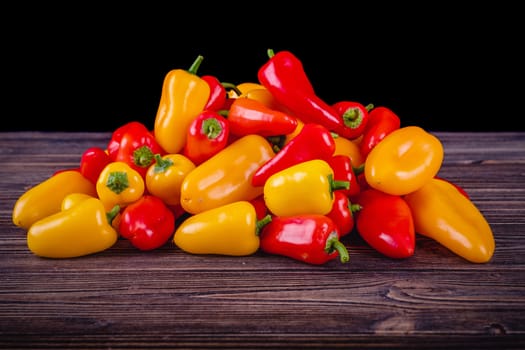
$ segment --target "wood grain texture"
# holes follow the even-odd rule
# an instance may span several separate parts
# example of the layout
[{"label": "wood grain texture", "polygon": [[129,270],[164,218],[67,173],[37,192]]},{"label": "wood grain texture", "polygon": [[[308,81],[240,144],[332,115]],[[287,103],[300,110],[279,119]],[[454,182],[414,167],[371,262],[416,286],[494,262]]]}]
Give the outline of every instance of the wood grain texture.
[{"label": "wood grain texture", "polygon": [[78,166],[81,153],[90,146],[105,147],[110,137],[109,133],[88,133],[0,132],[1,161],[0,180],[0,348],[233,348],[237,349],[260,348],[306,349],[311,348],[387,348],[391,349],[424,348],[516,349],[525,347],[525,133],[509,132],[493,133],[435,132],[445,147],[445,159],[439,175],[455,182],[466,190],[492,227],[496,242],[495,254],[488,264],[475,264],[467,262],[430,239],[418,235],[415,256],[404,260],[388,259],[368,247],[354,234],[344,240],[350,253],[350,262],[344,265],[335,260],[321,266],[311,266],[283,257],[266,255],[260,252],[248,257],[201,256],[184,253],[170,243],[154,251],[140,252],[123,239],[106,251],[86,257],[59,260],[38,258],[27,249],[24,230],[13,225],[11,219],[12,208],[17,198],[25,191],[59,169]]}]

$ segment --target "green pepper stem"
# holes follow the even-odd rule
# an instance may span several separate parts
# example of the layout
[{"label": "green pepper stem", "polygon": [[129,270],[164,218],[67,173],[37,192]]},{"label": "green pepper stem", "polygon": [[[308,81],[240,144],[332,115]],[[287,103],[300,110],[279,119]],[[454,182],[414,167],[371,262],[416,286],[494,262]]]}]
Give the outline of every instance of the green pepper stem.
[{"label": "green pepper stem", "polygon": [[193,63],[188,70],[189,73],[194,74],[196,75],[199,68],[204,58],[202,55],[198,55],[196,59]]},{"label": "green pepper stem", "polygon": [[350,185],[350,183],[349,181],[339,180],[334,180],[333,175],[334,174],[330,174],[328,175],[328,179],[330,186],[330,192],[332,197],[333,197],[333,193],[335,190],[344,189],[349,189]]},{"label": "green pepper stem", "polygon": [[261,230],[263,229],[263,227],[270,223],[272,221],[272,217],[271,214],[268,214],[256,222],[256,235],[259,235]]},{"label": "green pepper stem", "polygon": [[164,158],[159,154],[155,154],[154,156],[156,163],[154,167],[154,174],[166,172],[168,168],[172,166],[174,164],[172,160],[168,158]]},{"label": "green pepper stem", "polygon": [[326,242],[325,249],[324,249],[327,254],[331,254],[333,251],[337,250],[338,254],[339,254],[340,260],[343,264],[349,261],[349,255],[348,251],[342,242],[340,241],[339,240],[337,231],[334,231],[330,233]]},{"label": "green pepper stem", "polygon": [[366,163],[363,163],[356,167],[353,167],[353,171],[356,176],[359,175],[364,172],[365,164]]},{"label": "green pepper stem", "polygon": [[151,149],[147,146],[142,146],[138,148],[133,152],[133,160],[134,164],[140,167],[146,168],[150,166],[153,161],[154,157],[154,155]]},{"label": "green pepper stem", "polygon": [[106,217],[109,224],[111,225],[113,221],[119,213],[121,208],[120,207],[119,205],[115,205],[110,211],[106,213]]},{"label": "green pepper stem", "polygon": [[271,58],[275,55],[274,50],[269,48],[267,51],[268,57]]},{"label": "green pepper stem", "polygon": [[229,90],[233,90],[237,95],[238,96],[242,95],[242,92],[235,84],[227,82],[221,82],[221,84],[225,89]]}]

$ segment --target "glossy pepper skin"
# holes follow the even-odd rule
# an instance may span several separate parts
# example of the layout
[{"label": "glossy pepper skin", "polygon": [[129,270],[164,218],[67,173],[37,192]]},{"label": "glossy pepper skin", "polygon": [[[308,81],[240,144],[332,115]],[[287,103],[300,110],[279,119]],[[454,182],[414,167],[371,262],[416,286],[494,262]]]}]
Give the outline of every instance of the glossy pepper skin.
[{"label": "glossy pepper skin", "polygon": [[354,229],[355,223],[354,213],[360,210],[361,206],[357,204],[352,204],[348,196],[338,190],[334,192],[334,202],[331,210],[326,216],[330,217],[338,227],[340,233],[340,237],[346,236]]},{"label": "glossy pepper skin", "polygon": [[387,135],[393,131],[400,128],[401,121],[397,114],[393,112],[390,108],[383,106],[378,106],[370,109],[368,116],[368,121],[363,132],[362,138],[359,143],[360,147],[360,152],[363,158],[366,159],[371,150]]},{"label": "glossy pepper skin", "polygon": [[48,178],[32,187],[22,194],[17,200],[14,205],[12,213],[12,220],[15,225],[22,228],[27,229],[37,221],[53,214],[60,212],[62,202],[65,196],[71,193],[82,193],[97,197],[95,185],[78,171],[74,170],[64,170]]},{"label": "glossy pepper skin", "polygon": [[338,155],[334,155],[327,160],[334,173],[334,180],[341,181],[346,181],[350,184],[347,189],[340,189],[336,191],[344,193],[348,197],[356,196],[360,191],[360,186],[357,179],[351,159],[345,155],[340,154]]},{"label": "glossy pepper skin", "polygon": [[227,119],[217,112],[212,110],[205,110],[197,115],[188,128],[186,143],[182,151],[182,153],[192,161],[197,166],[226,147],[229,141],[230,129],[230,123]]},{"label": "glossy pepper skin", "polygon": [[148,168],[154,161],[154,154],[164,155],[166,153],[163,149],[157,142],[153,134],[149,131],[145,125],[140,122],[132,121],[119,128],[114,132],[113,136],[108,145],[108,153],[112,161],[118,161],[127,163],[144,178]]},{"label": "glossy pepper skin", "polygon": [[334,174],[332,169],[326,161],[319,159],[314,159],[308,161],[302,162],[280,171],[272,175],[265,183],[263,187],[264,200],[271,213],[278,216],[288,216],[304,214],[313,214],[326,215],[331,211],[334,201],[333,192],[341,188],[348,188],[349,183],[346,181],[334,181]]},{"label": "glossy pepper skin", "polygon": [[89,180],[94,184],[96,184],[101,171],[108,164],[112,161],[107,152],[99,147],[94,146],[85,150],[82,154],[80,162],[79,171]]},{"label": "glossy pepper skin", "polygon": [[297,119],[294,117],[280,111],[269,108],[261,102],[248,98],[237,98],[232,103],[227,114],[227,118],[229,123],[231,132],[236,135],[241,136],[252,134],[257,134],[263,136],[285,135],[294,131],[298,124]]},{"label": "glossy pepper skin", "polygon": [[344,100],[332,104],[332,106],[335,110],[341,117],[347,126],[349,130],[345,133],[345,137],[352,140],[360,137],[363,133],[369,117],[368,113],[373,107],[372,103],[366,106],[356,101],[352,101]]},{"label": "glossy pepper skin", "polygon": [[284,256],[306,263],[314,265],[319,265],[324,264],[338,257],[343,264],[349,261],[349,255],[347,250],[343,243],[339,241],[340,234],[337,226],[332,219],[324,215],[308,214],[282,217],[276,216],[272,217],[271,221],[262,227],[259,235],[260,239],[260,249],[266,253]]},{"label": "glossy pepper skin", "polygon": [[87,198],[69,208],[46,217],[34,223],[29,229],[27,235],[27,244],[30,251],[36,255],[47,258],[73,258],[101,252],[113,246],[118,238],[118,232],[111,226],[111,221],[120,208],[116,207],[108,214],[103,204],[98,198]]},{"label": "glossy pepper skin", "polygon": [[437,174],[441,167],[444,156],[444,149],[442,143],[437,137],[418,126],[406,126],[391,132],[379,143],[373,148],[366,159],[364,172],[367,183],[374,188],[393,195],[405,195],[420,188]]},{"label": "glossy pepper skin", "polygon": [[347,156],[351,159],[353,167],[358,167],[364,164],[365,158],[361,154],[359,143],[354,140],[350,140],[337,134],[333,134],[335,144],[335,148],[334,155],[343,155]]},{"label": "glossy pepper skin", "polygon": [[145,184],[147,192],[160,198],[168,205],[173,206],[180,206],[181,190],[182,183],[184,179],[196,166],[189,158],[181,154],[167,154],[161,157],[158,153],[155,157],[155,162],[148,170],[145,180]]},{"label": "glossy pepper skin", "polygon": [[144,251],[152,250],[160,247],[170,240],[174,232],[175,226],[175,215],[167,206],[162,199],[153,195],[147,194],[136,201],[125,207],[122,212],[119,227],[119,232],[121,236],[129,240],[134,247]]},{"label": "glossy pepper skin", "polygon": [[258,79],[261,84],[267,88],[277,101],[306,123],[315,123],[323,125],[329,130],[337,133],[345,137],[351,133],[352,129],[345,124],[343,119],[332,106],[327,103],[316,94],[310,81],[304,70],[302,63],[294,54],[289,51],[281,51],[274,54],[273,50],[268,50],[269,60],[258,69]]},{"label": "glossy pepper skin", "polygon": [[323,126],[319,124],[304,124],[300,132],[281,149],[270,159],[259,167],[254,174],[251,181],[254,186],[263,186],[269,177],[277,172],[285,169],[293,165],[306,161],[316,159],[328,160],[333,154],[335,150],[335,144],[331,133]]},{"label": "glossy pepper skin", "polygon": [[253,254],[259,249],[260,240],[259,235],[260,226],[270,218],[268,217],[263,221],[258,221],[256,211],[253,205],[248,201],[236,201],[190,216],[179,225],[174,234],[173,241],[176,246],[186,252],[194,254],[211,254],[235,256],[245,256]]},{"label": "glossy pepper skin", "polygon": [[183,148],[186,141],[187,130],[195,117],[204,110],[210,95],[210,85],[196,74],[203,58],[200,54],[188,70],[180,69],[173,69],[166,74],[162,87],[160,100],[154,123],[154,136],[161,147],[168,153],[179,153]]},{"label": "glossy pepper skin", "polygon": [[401,196],[388,194],[375,189],[368,189],[361,192],[358,196],[355,203],[360,206],[360,210],[356,212],[355,226],[360,236],[373,248],[385,256],[396,259],[408,258],[414,254],[415,250],[415,227],[411,209],[405,200]]},{"label": "glossy pepper skin", "polygon": [[109,164],[103,169],[96,184],[96,192],[99,199],[104,203],[107,211],[111,210],[116,204],[123,208],[129,204],[137,200],[144,194],[145,188],[145,183],[141,174],[130,166],[128,163],[116,161]]},{"label": "glossy pepper skin", "polygon": [[474,203],[450,182],[434,177],[418,190],[404,196],[413,214],[415,227],[417,233],[433,239],[459,256],[473,263],[485,263],[490,261],[495,251],[495,242],[492,230],[486,219]]},{"label": "glossy pepper skin", "polygon": [[212,157],[199,165],[185,177],[181,186],[181,206],[189,213],[194,214],[230,203],[242,200],[249,201],[263,193],[263,188],[252,185],[251,180],[254,172],[274,155],[271,145],[263,136],[251,134],[242,137],[230,144]]}]

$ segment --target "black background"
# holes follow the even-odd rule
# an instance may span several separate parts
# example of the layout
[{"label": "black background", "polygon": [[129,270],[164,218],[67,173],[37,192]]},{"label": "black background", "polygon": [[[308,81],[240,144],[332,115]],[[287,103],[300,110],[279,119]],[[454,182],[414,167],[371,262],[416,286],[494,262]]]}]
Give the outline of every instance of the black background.
[{"label": "black background", "polygon": [[301,60],[317,94],[330,104],[344,99],[390,107],[400,116],[403,125],[418,125],[434,131],[504,131],[523,130],[523,25],[517,9],[503,4],[460,8],[443,2],[416,4],[401,9],[399,4],[356,6],[350,3],[342,7],[327,3],[307,5],[260,3],[221,3],[215,5],[192,3],[183,8],[179,2],[173,9],[162,6],[145,9],[143,5],[107,8],[41,6],[4,10],[2,64],[3,113],[1,130],[110,131],[131,120],[139,120],[152,128],[159,101],[163,79],[169,70],[189,67],[198,54],[205,56],[198,73],[216,75],[220,80],[235,83],[248,81],[257,82],[257,70],[267,59],[267,49],[291,51]]}]

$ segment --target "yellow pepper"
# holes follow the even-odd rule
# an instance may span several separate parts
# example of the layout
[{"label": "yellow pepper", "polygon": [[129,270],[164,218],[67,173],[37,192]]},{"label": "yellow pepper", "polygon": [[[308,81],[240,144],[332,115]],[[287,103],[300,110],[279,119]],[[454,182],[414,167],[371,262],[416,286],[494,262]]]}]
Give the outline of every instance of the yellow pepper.
[{"label": "yellow pepper", "polygon": [[146,189],[152,194],[160,198],[168,205],[179,205],[181,196],[181,187],[184,179],[196,166],[189,158],[181,154],[168,154],[161,157],[159,154],[155,155],[156,162],[149,167],[146,176]]},{"label": "yellow pepper", "polygon": [[275,155],[269,142],[262,136],[255,134],[249,134],[238,139],[224,148],[212,157],[200,164],[185,177],[181,186],[181,207],[189,213],[195,214],[230,203],[242,200],[252,200],[263,193],[263,186],[252,186],[251,179],[258,168]]},{"label": "yellow pepper", "polygon": [[264,199],[267,207],[274,215],[281,216],[287,216],[307,214],[315,214],[326,215],[331,211],[335,199],[332,191],[342,188],[348,189],[349,185],[349,181],[333,181],[334,173],[330,166],[326,161],[319,159],[314,159],[308,161],[302,162],[279,171],[270,176],[266,181],[263,187]]},{"label": "yellow pepper", "polygon": [[145,183],[143,178],[139,172],[131,167],[127,162],[116,161],[110,163],[104,167],[100,174],[96,184],[96,189],[98,196],[109,212],[115,205],[124,207],[137,200],[144,194],[145,188]]},{"label": "yellow pepper", "polygon": [[154,123],[154,134],[155,138],[161,147],[168,153],[179,153],[184,147],[186,140],[187,131],[191,123],[194,119],[204,108],[208,100],[210,93],[210,85],[196,74],[198,68],[204,57],[199,55],[189,70],[179,69],[173,69],[166,74],[163,84],[160,101]]},{"label": "yellow pepper", "polygon": [[405,195],[420,188],[437,174],[440,169],[444,155],[444,150],[441,141],[435,136],[418,126],[407,126],[395,130],[384,137],[370,152],[367,157],[364,168],[365,179],[371,187],[393,195]]},{"label": "yellow pepper", "polygon": [[364,162],[364,158],[360,151],[358,142],[349,139],[339,135],[335,135],[334,138],[336,149],[335,147],[334,155],[346,155],[351,159],[353,167],[357,167],[361,166]]},{"label": "yellow pepper", "polygon": [[237,201],[192,215],[181,223],[174,233],[173,241],[177,247],[188,253],[197,254],[212,254],[236,256],[244,256],[253,254],[258,250],[260,242],[258,233],[260,228],[265,222],[269,222],[271,216],[267,216],[260,221],[257,220],[257,216],[255,208],[249,201]]},{"label": "yellow pepper", "polygon": [[34,223],[29,229],[27,235],[27,244],[30,251],[36,255],[48,258],[72,258],[100,252],[109,248],[115,244],[118,238],[118,233],[111,225],[110,221],[119,210],[118,205],[108,214],[103,204],[98,198],[88,198],[77,203],[69,208],[46,217]]},{"label": "yellow pepper", "polygon": [[231,98],[237,98],[241,96],[246,95],[249,91],[259,89],[266,89],[264,86],[258,83],[250,82],[244,82],[237,85],[236,86],[237,90],[241,92],[240,96],[235,90],[228,90],[228,97]]},{"label": "yellow pepper", "polygon": [[435,240],[456,254],[471,262],[478,263],[488,262],[492,258],[495,248],[495,242],[491,227],[483,215],[471,200],[450,182],[437,178],[433,178],[420,188],[415,191],[404,196],[412,212],[416,232]]},{"label": "yellow pepper", "polygon": [[57,173],[29,189],[19,197],[14,206],[12,213],[12,220],[15,225],[22,228],[27,229],[35,222],[52,214],[60,212],[63,199],[67,195],[71,193],[84,193],[93,196],[97,196],[95,185],[82,175],[79,171],[73,170],[68,170]]},{"label": "yellow pepper", "polygon": [[63,200],[61,206],[61,211],[63,211],[69,209],[74,206],[83,201],[90,198],[96,198],[91,195],[83,193],[72,193],[67,195],[63,198]]}]

